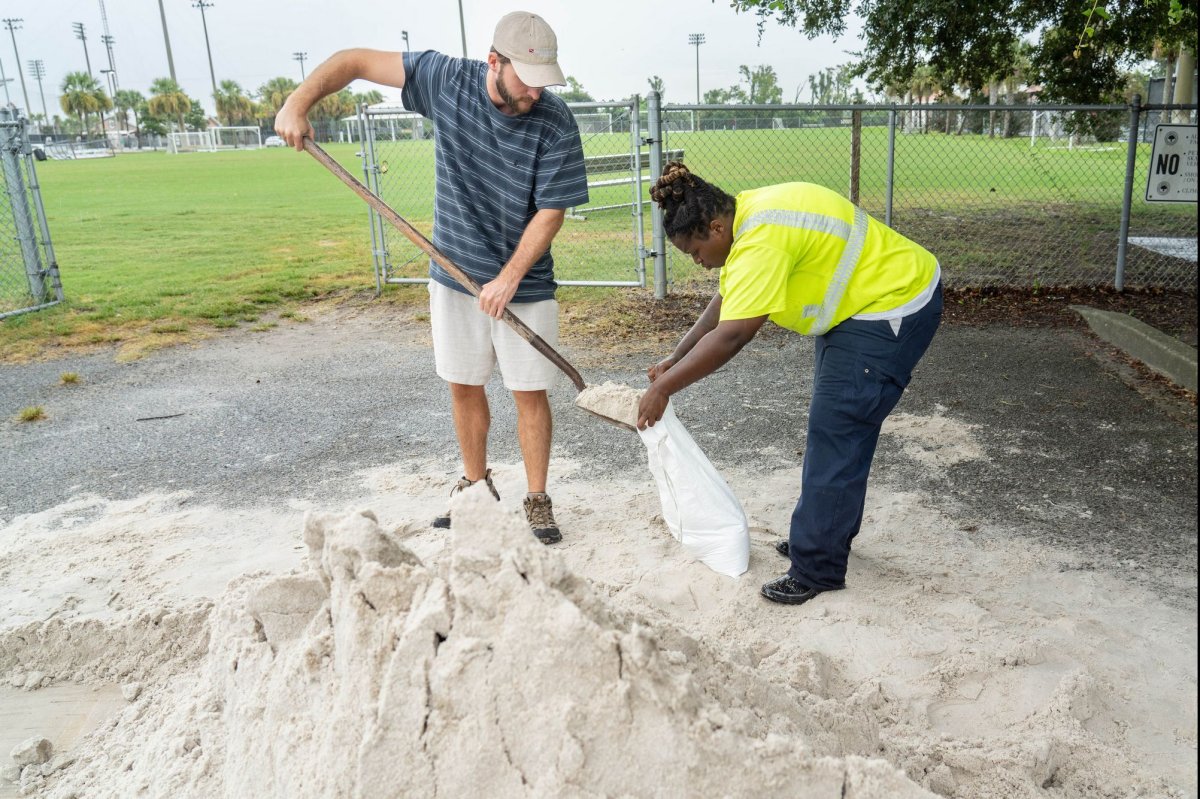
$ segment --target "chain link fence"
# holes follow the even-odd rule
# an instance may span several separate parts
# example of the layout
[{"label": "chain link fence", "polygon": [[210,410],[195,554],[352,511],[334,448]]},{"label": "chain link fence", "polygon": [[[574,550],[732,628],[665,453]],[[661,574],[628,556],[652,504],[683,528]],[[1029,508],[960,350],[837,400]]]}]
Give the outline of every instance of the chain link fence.
[{"label": "chain link fence", "polygon": [[0,194],[0,319],[54,305],[64,299],[35,171],[33,155],[26,128],[26,120],[14,117],[7,109],[0,109],[0,172],[3,176],[3,185]]},{"label": "chain link fence", "polygon": [[[948,287],[1100,286],[1117,284],[1127,167],[1132,157],[1134,181],[1128,219],[1128,245],[1123,264],[1123,286],[1196,289],[1196,203],[1161,203],[1144,201],[1153,133],[1130,108],[1105,106],[1054,107],[917,105],[880,107],[828,106],[664,106],[664,149],[684,149],[689,169],[732,193],[773,183],[805,180],[842,191],[874,216],[931,250],[939,258]],[[696,273],[690,261],[672,250],[667,257],[671,281]],[[1185,109],[1186,122],[1195,125],[1195,107]]]},{"label": "chain link fence", "polygon": [[[652,162],[677,160],[730,193],[786,181],[811,181],[843,192],[870,213],[928,248],[939,258],[947,285],[957,287],[1109,286],[1196,289],[1196,204],[1146,202],[1153,128],[1149,114],[1174,113],[1173,121],[1195,125],[1195,105],[1164,112],[1164,106],[963,106],[659,105],[653,96],[649,102],[571,104],[581,131],[589,180],[589,205],[571,210],[553,245],[558,279],[565,285],[646,285],[656,273],[655,293],[702,271],[655,235],[648,196],[653,180]],[[402,215],[427,232],[431,230],[434,180],[433,122],[401,109],[372,107],[360,110],[359,123],[367,184]],[[428,267],[424,255],[372,213],[370,222],[377,282],[423,282]],[[1134,176],[1130,203],[1125,203],[1128,170]]]}]

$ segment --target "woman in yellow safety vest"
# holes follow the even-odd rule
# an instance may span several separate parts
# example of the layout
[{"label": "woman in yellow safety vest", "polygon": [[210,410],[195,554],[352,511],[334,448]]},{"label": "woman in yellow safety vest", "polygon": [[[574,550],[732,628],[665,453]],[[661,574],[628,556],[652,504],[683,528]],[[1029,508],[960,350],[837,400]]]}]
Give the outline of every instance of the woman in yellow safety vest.
[{"label": "woman in yellow safety vest", "polygon": [[718,292],[671,355],[648,369],[651,384],[639,404],[638,428],[644,429],[660,419],[672,394],[714,372],[740,351],[768,319],[784,328],[815,337],[815,364],[800,498],[793,513],[788,538],[775,548],[792,561],[787,575],[761,586],[764,598],[798,605],[825,591],[843,589],[851,542],[861,527],[868,475],[883,421],[895,407],[940,323],[942,300],[939,263],[931,253],[870,216],[834,191],[810,183],[789,183],[745,191],[733,197],[690,172],[681,162],[670,162],[650,194],[662,210],[666,233],[673,245],[705,268],[721,270]]}]

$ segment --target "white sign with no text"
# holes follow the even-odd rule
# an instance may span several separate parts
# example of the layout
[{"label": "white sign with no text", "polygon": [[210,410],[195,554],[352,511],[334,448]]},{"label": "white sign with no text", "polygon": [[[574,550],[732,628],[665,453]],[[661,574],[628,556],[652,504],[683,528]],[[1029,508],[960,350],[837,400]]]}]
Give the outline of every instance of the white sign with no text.
[{"label": "white sign with no text", "polygon": [[1197,125],[1181,125],[1161,124],[1156,126],[1145,198],[1149,202],[1197,202]]}]

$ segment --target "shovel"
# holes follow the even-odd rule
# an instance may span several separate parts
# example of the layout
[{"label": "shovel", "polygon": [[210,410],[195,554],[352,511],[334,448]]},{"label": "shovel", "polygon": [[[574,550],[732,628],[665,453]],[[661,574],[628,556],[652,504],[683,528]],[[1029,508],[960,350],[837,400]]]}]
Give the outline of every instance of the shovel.
[{"label": "shovel", "polygon": [[[478,297],[482,289],[478,282],[454,263],[420,232],[334,160],[310,138],[305,137],[303,143],[305,150],[330,171],[449,274],[473,296]],[[581,394],[587,387],[579,372],[559,353],[506,307],[501,319],[563,372],[571,381]],[[631,431],[637,431],[634,426],[598,412],[594,409],[577,404],[577,406],[600,419]]]}]

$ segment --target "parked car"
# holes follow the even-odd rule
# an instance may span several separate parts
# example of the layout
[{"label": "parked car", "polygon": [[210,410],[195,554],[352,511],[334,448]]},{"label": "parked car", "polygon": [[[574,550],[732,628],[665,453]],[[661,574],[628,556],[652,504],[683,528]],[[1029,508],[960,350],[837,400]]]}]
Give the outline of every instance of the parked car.
[{"label": "parked car", "polygon": [[286,142],[281,137],[276,135],[272,135],[267,137],[264,141],[264,147],[282,147],[286,146]]}]

